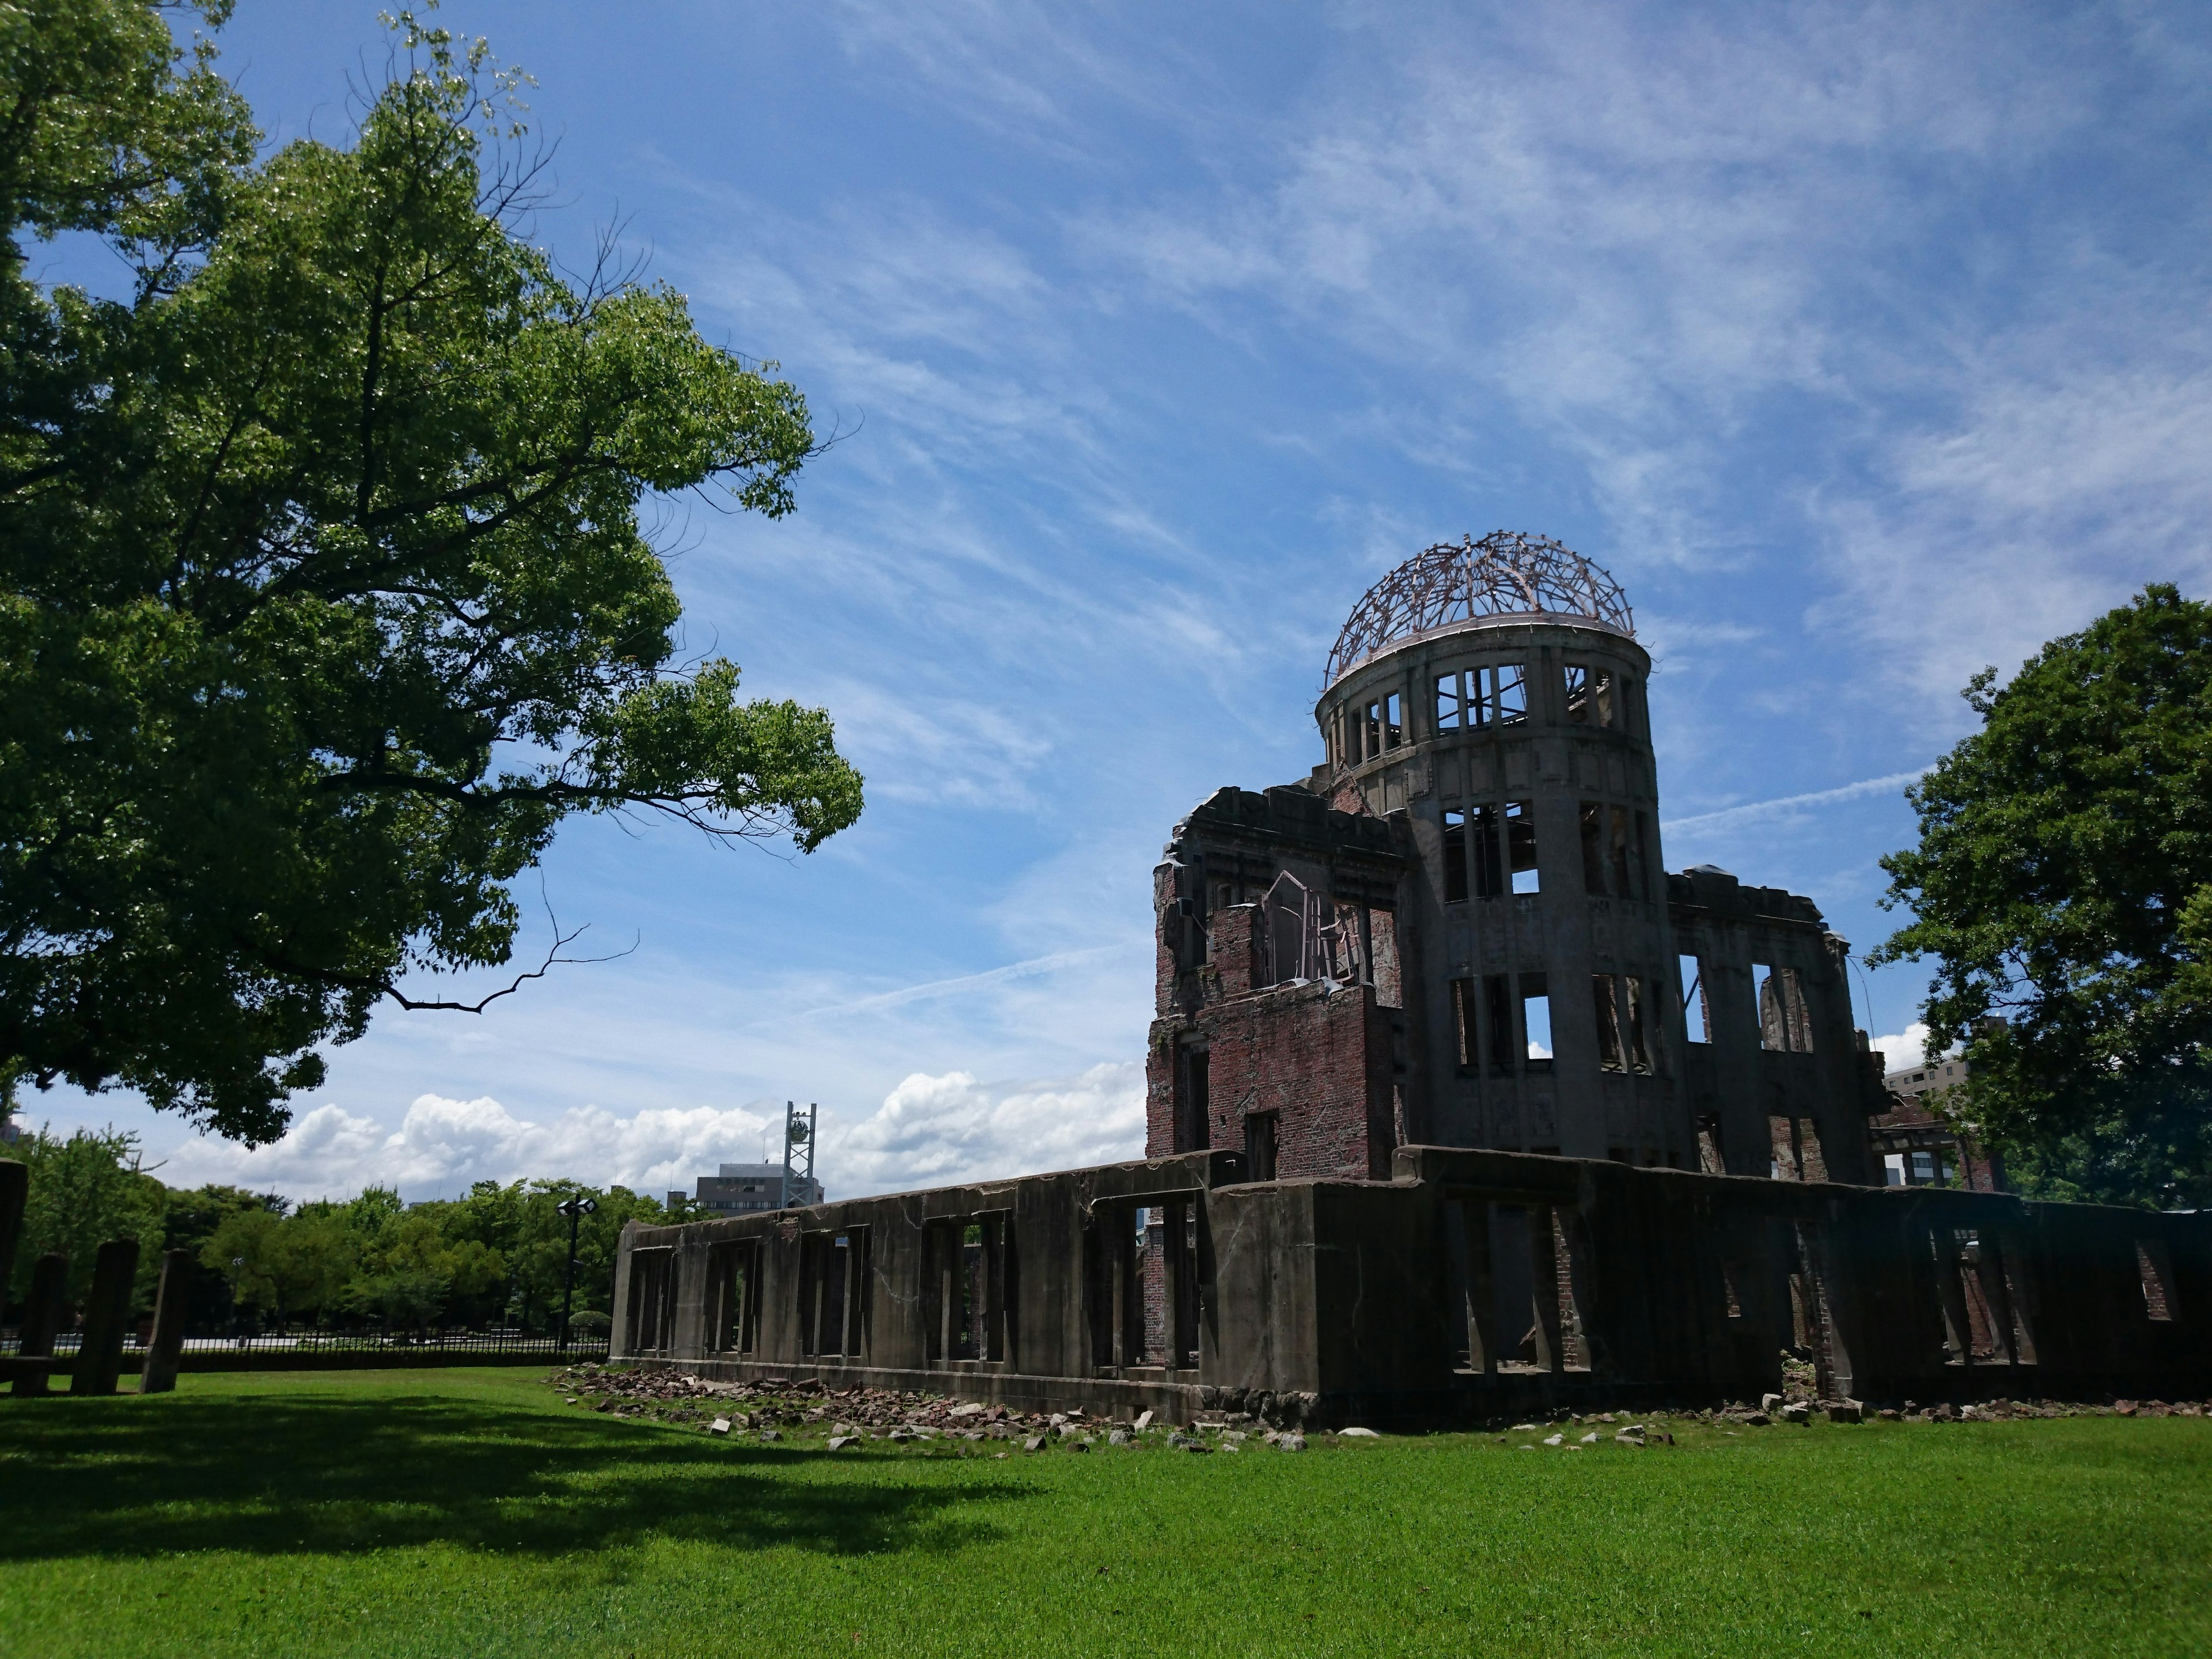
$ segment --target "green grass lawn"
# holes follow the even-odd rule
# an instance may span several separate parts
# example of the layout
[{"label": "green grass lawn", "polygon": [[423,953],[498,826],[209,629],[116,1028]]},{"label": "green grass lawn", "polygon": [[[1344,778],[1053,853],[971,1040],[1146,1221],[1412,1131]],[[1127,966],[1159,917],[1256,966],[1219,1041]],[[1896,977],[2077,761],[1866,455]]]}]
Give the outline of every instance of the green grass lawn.
[{"label": "green grass lawn", "polygon": [[1522,1451],[1484,1437],[1437,1437],[1205,1455],[1098,1449],[990,1458],[994,1444],[825,1453],[805,1441],[769,1447],[568,1408],[528,1370],[187,1376],[171,1396],[0,1401],[0,1646],[6,1656],[515,1656],[1199,1654],[2201,1655],[2212,1651],[2212,1421],[2113,1419],[1683,1431],[1675,1448]]}]

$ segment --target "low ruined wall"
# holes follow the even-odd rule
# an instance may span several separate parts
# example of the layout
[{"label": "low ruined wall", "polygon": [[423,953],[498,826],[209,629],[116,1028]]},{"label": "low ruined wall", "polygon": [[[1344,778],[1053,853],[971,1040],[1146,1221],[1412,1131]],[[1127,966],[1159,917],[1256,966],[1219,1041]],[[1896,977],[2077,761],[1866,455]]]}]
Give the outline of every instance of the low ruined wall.
[{"label": "low ruined wall", "polygon": [[625,1234],[617,1267],[615,1355],[729,1377],[817,1377],[829,1386],[925,1389],[1030,1409],[1066,1404],[1122,1414],[1243,1407],[1287,1418],[1411,1424],[1483,1421],[1559,1405],[1698,1403],[1749,1399],[1779,1387],[1785,1349],[1810,1358],[1826,1397],[1934,1401],[1997,1397],[2204,1397],[2212,1382],[2212,1218],[2031,1202],[2004,1194],[1791,1182],[1528,1155],[1405,1146],[1389,1181],[1301,1180],[1245,1183],[1237,1153],[1208,1152]]}]

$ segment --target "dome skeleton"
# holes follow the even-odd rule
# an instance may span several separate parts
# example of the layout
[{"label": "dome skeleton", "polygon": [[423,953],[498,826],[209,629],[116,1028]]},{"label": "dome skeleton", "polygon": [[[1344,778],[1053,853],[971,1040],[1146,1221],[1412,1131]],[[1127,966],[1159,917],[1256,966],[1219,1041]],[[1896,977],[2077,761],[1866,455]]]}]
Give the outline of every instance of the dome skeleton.
[{"label": "dome skeleton", "polygon": [[1352,669],[1394,644],[1437,629],[1492,619],[1560,617],[1580,625],[1595,625],[1633,638],[1632,614],[1622,589],[1607,572],[1549,537],[1498,530],[1480,539],[1434,544],[1399,566],[1368,591],[1355,608],[1329,654],[1323,684],[1333,684]]}]

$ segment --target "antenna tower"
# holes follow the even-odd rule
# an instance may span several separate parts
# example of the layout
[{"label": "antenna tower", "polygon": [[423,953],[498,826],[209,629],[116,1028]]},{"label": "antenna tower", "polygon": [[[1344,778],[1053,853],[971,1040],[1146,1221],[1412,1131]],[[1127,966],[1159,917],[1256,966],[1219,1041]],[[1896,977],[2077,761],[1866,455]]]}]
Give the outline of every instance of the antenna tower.
[{"label": "antenna tower", "polygon": [[816,1121],[819,1106],[811,1103],[803,1114],[794,1103],[787,1100],[781,1189],[779,1208],[793,1208],[794,1176],[800,1184],[800,1189],[810,1193],[813,1190]]}]

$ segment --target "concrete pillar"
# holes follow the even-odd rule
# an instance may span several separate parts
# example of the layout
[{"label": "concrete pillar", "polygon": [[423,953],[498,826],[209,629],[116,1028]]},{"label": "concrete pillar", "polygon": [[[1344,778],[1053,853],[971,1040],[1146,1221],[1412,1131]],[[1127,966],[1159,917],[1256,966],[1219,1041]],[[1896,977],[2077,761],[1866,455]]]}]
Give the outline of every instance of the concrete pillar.
[{"label": "concrete pillar", "polygon": [[131,1238],[103,1243],[97,1254],[93,1285],[84,1313],[81,1346],[71,1380],[71,1395],[109,1395],[114,1393],[121,1366],[121,1355],[129,1316],[132,1285],[139,1250],[138,1242]]},{"label": "concrete pillar", "polygon": [[[51,1357],[66,1300],[67,1257],[58,1252],[43,1255],[34,1266],[21,1329],[18,1358],[23,1361],[42,1360]],[[18,1396],[43,1395],[48,1391],[48,1376],[46,1370],[27,1366],[17,1369],[12,1391]]]},{"label": "concrete pillar", "polygon": [[164,1254],[158,1292],[153,1338],[142,1370],[140,1393],[144,1395],[173,1390],[179,1371],[186,1319],[191,1256],[187,1250],[170,1250]]}]

